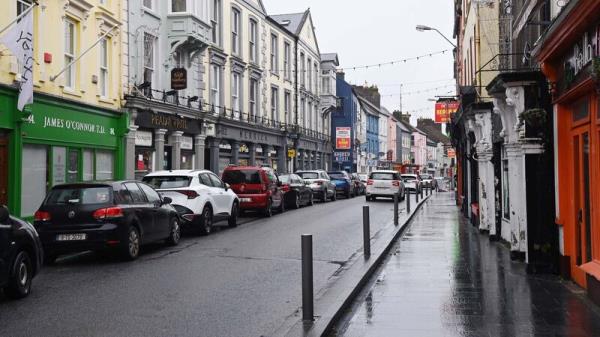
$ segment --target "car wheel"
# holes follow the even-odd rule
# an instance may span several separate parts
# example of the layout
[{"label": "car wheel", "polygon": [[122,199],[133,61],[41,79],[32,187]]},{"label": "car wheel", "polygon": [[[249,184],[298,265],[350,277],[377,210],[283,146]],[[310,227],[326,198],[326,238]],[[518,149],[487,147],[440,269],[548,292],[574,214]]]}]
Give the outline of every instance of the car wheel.
[{"label": "car wheel", "polygon": [[211,233],[212,229],[213,220],[212,209],[208,205],[203,208],[203,209],[199,225],[199,231],[201,235],[208,235]]},{"label": "car wheel", "polygon": [[230,228],[234,228],[237,227],[237,221],[239,209],[238,203],[236,202],[234,202],[232,206],[231,212],[228,221],[228,225]]},{"label": "car wheel", "polygon": [[309,197],[309,201],[308,204],[309,206],[313,206],[314,204],[314,197],[312,193],[311,193]]},{"label": "car wheel", "polygon": [[285,203],[283,199],[282,197],[280,206],[278,210],[280,214],[284,213],[285,211]]},{"label": "car wheel", "polygon": [[171,218],[170,230],[170,234],[166,241],[168,245],[174,246],[178,245],[181,237],[181,229],[179,221],[177,218],[173,218],[172,220]]},{"label": "car wheel", "polygon": [[272,212],[272,202],[269,198],[266,208],[263,211],[263,215],[266,217],[272,217],[273,213]]},{"label": "car wheel", "polygon": [[30,255],[25,251],[20,251],[17,255],[13,264],[7,285],[5,289],[5,295],[10,298],[15,299],[24,298],[30,293],[33,275],[33,270]]},{"label": "car wheel", "polygon": [[365,195],[365,199],[367,202],[371,201],[371,197],[367,195]]},{"label": "car wheel", "polygon": [[125,259],[130,261],[138,258],[140,250],[140,237],[139,230],[134,226],[130,226],[128,232],[126,245],[123,246],[123,250],[122,254]]},{"label": "car wheel", "polygon": [[346,199],[350,199],[352,195],[350,189],[348,189],[345,194]]},{"label": "car wheel", "polygon": [[321,199],[323,203],[327,202],[327,198],[328,200],[327,196],[328,192],[327,194],[327,190],[324,190],[322,194],[322,195]]},{"label": "car wheel", "polygon": [[298,194],[296,193],[294,196],[294,203],[292,205],[294,210],[295,209],[299,209],[300,207],[300,198]]},{"label": "car wheel", "polygon": [[331,199],[332,201],[336,201],[337,199],[337,193],[334,189],[333,195]]}]

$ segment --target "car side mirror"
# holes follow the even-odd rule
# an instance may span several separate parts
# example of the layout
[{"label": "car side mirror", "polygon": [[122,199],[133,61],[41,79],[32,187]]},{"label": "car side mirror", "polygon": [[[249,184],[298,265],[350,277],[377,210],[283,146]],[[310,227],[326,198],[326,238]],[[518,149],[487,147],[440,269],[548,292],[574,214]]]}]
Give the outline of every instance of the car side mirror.
[{"label": "car side mirror", "polygon": [[169,197],[163,197],[162,202],[164,204],[170,204],[172,203],[172,199]]},{"label": "car side mirror", "polygon": [[7,210],[6,206],[2,205],[1,207],[0,205],[0,223],[2,223],[6,224],[8,221],[10,216],[9,213],[8,208]]},{"label": "car side mirror", "polygon": [[224,187],[225,191],[227,191],[231,188],[230,184],[226,183],[224,183]]}]

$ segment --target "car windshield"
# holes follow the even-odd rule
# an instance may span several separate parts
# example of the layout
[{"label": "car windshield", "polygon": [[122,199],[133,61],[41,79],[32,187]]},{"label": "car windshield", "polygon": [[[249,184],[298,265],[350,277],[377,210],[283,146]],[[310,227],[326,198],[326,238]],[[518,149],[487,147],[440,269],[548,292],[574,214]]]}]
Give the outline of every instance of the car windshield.
[{"label": "car windshield", "polygon": [[328,176],[329,175],[331,179],[346,179],[346,175],[344,173],[338,172],[328,172]]},{"label": "car windshield", "polygon": [[223,181],[230,184],[260,184],[261,182],[260,175],[258,170],[228,170],[223,173]]},{"label": "car windshield", "polygon": [[362,181],[366,181],[367,179],[367,175],[359,175],[359,176]]},{"label": "car windshield", "polygon": [[302,177],[304,179],[318,179],[318,173],[316,172],[302,172],[297,174]]},{"label": "car windshield", "polygon": [[407,182],[412,181],[414,181],[418,179],[414,176],[402,176],[403,181]]},{"label": "car windshield", "polygon": [[46,205],[83,204],[81,205],[96,204],[105,204],[111,202],[112,198],[111,189],[110,187],[70,187],[68,188],[55,188],[50,191],[44,203]]},{"label": "car windshield", "polygon": [[288,184],[290,181],[290,176],[288,175],[281,175],[280,177],[279,175],[279,180],[284,184]]},{"label": "car windshield", "polygon": [[376,180],[394,180],[394,174],[392,173],[379,172],[375,172],[371,174],[371,179]]},{"label": "car windshield", "polygon": [[192,178],[185,176],[153,176],[149,177],[147,176],[142,179],[143,182],[157,189],[181,188],[189,186],[191,182]]},{"label": "car windshield", "polygon": [[420,175],[420,178],[423,179],[427,179],[429,180],[433,178],[429,175]]}]

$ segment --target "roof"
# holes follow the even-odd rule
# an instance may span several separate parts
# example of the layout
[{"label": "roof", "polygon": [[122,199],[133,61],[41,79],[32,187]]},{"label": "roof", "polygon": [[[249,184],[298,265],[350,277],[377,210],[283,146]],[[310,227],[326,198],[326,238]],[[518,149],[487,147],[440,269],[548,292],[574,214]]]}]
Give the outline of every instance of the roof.
[{"label": "roof", "polygon": [[358,98],[359,102],[365,111],[370,114],[378,116],[381,113],[380,109],[379,109],[365,98],[355,93],[357,98]]},{"label": "roof", "polygon": [[450,143],[450,139],[439,130],[433,127],[425,125],[426,126],[421,126],[421,130],[427,135],[427,138],[432,140],[437,143],[449,144]]},{"label": "roof", "polygon": [[393,116],[392,115],[388,109],[382,106],[380,110],[381,114],[385,115],[387,117]]},{"label": "roof", "polygon": [[396,125],[401,128],[401,130],[408,133],[409,131],[410,133],[410,131],[405,124],[405,122],[401,120],[397,120],[397,124]]},{"label": "roof", "polygon": [[405,131],[412,132],[418,132],[416,128],[409,123],[403,120],[401,120],[400,123],[401,124],[408,130]]},{"label": "roof", "polygon": [[299,35],[305,20],[308,16],[308,10],[301,13],[282,14],[274,15],[269,16],[275,21],[295,35]]},{"label": "roof", "polygon": [[325,53],[320,55],[321,61],[322,62],[331,62],[335,63],[336,66],[339,66],[339,61],[338,54],[336,53]]}]

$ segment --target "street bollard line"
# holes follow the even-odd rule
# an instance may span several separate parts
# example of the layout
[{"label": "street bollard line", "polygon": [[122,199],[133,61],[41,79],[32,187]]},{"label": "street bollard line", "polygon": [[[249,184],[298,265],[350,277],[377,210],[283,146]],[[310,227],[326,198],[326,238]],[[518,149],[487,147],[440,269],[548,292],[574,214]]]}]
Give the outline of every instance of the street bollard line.
[{"label": "street bollard line", "polygon": [[364,254],[366,258],[370,257],[371,250],[370,247],[370,223],[369,206],[363,206],[363,238],[364,250]]},{"label": "street bollard line", "polygon": [[398,206],[398,194],[394,194],[394,225],[396,225],[396,227],[399,223]]},{"label": "street bollard line", "polygon": [[314,310],[313,287],[313,263],[312,240],[312,235],[305,234],[301,236],[302,272],[302,300],[303,320],[308,321],[314,321]]},{"label": "street bollard line", "polygon": [[406,204],[407,214],[410,214],[411,210],[410,200],[411,196],[410,198],[410,193],[406,194],[408,195],[405,194]]}]

